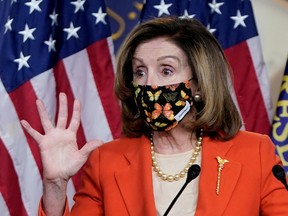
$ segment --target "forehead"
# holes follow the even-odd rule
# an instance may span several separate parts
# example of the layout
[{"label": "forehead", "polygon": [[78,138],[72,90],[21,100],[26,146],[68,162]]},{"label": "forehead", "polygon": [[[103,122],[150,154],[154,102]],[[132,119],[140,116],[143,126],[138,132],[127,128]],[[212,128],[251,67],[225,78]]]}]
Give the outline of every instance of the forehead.
[{"label": "forehead", "polygon": [[161,57],[164,56],[175,56],[179,58],[179,59],[186,60],[186,56],[183,50],[176,45],[170,41],[169,41],[164,37],[159,37],[161,38],[156,38],[145,42],[138,45],[136,49],[133,57],[135,58],[146,59],[148,58],[156,60],[156,59]]}]

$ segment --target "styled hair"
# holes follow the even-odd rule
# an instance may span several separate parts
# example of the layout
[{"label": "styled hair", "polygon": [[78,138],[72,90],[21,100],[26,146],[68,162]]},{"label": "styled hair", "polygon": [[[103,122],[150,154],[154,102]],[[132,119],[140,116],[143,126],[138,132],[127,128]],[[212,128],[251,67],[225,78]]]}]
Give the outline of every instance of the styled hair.
[{"label": "styled hair", "polygon": [[134,89],[132,83],[133,78],[132,63],[133,56],[137,47],[141,44],[159,37],[163,37],[183,50],[187,57],[194,78],[197,83],[202,99],[202,104],[201,109],[196,109],[197,105],[193,106],[190,112],[194,112],[195,118],[185,122],[185,128],[203,128],[207,136],[221,140],[229,140],[238,132],[241,127],[242,123],[240,115],[234,103],[230,94],[230,88],[233,88],[231,80],[231,69],[229,65],[222,49],[215,37],[198,21],[194,19],[182,19],[175,17],[166,17],[164,18],[156,18],[141,24],[134,29],[127,38],[119,54],[115,84],[115,93],[121,102],[122,108],[122,130],[125,135],[131,137],[141,136],[143,134],[148,135],[151,131],[139,114],[137,106],[134,97]]}]

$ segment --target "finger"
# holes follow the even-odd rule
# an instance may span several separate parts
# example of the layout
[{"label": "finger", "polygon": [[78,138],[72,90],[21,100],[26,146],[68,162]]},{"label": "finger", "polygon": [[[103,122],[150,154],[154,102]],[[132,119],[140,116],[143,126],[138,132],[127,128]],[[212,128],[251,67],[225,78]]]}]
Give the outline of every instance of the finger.
[{"label": "finger", "polygon": [[20,120],[21,124],[23,127],[27,132],[38,144],[40,143],[43,136],[43,135],[39,133],[39,132],[32,128],[30,124],[25,120],[21,120],[21,122]]},{"label": "finger", "polygon": [[57,122],[57,127],[64,128],[66,128],[68,115],[68,106],[67,97],[65,93],[60,93],[59,96],[59,110]]},{"label": "finger", "polygon": [[85,156],[86,157],[88,157],[90,153],[98,147],[103,144],[103,141],[99,140],[94,140],[92,141],[91,141],[85,144],[80,150],[81,154]]},{"label": "finger", "polygon": [[77,100],[75,100],[73,106],[73,111],[72,116],[69,127],[67,128],[75,132],[77,132],[78,129],[80,124],[80,114],[81,116],[80,107],[80,102]]},{"label": "finger", "polygon": [[53,128],[53,125],[49,118],[46,110],[45,107],[44,103],[40,100],[38,100],[40,99],[36,100],[36,104],[38,112],[42,126],[45,132],[46,132],[52,128]]}]

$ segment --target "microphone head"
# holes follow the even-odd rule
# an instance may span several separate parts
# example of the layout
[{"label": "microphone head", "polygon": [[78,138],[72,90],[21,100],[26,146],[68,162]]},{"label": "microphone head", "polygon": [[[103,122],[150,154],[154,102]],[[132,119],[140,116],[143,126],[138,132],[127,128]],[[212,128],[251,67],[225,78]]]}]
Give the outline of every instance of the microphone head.
[{"label": "microphone head", "polygon": [[282,180],[286,178],[285,173],[285,172],[282,166],[278,165],[274,165],[272,169],[272,171],[274,175],[277,179],[281,181]]},{"label": "microphone head", "polygon": [[200,166],[197,164],[193,164],[189,169],[187,175],[186,183],[189,183],[190,182],[198,176],[201,170]]}]

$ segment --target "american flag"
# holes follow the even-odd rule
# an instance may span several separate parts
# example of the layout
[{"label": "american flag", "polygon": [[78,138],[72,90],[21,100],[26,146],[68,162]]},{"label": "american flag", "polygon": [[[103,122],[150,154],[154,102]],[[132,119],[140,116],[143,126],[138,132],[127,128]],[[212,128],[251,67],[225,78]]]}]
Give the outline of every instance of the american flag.
[{"label": "american flag", "polygon": [[287,57],[286,65],[283,76],[282,83],[280,87],[280,91],[276,109],[276,112],[273,120],[271,133],[270,136],[272,140],[275,144],[276,146],[277,152],[284,166],[287,176],[288,174],[288,59]]},{"label": "american flag", "polygon": [[[37,144],[21,127],[19,120],[26,119],[33,127],[42,132],[42,130],[36,108],[35,102],[37,98],[44,100],[50,119],[55,120],[57,113],[57,98],[60,92],[64,92],[68,95],[70,116],[71,118],[72,103],[75,98],[79,99],[82,105],[81,124],[77,136],[80,149],[85,142],[96,138],[108,141],[120,136],[120,107],[114,95],[114,66],[113,49],[110,28],[104,0],[0,0],[0,101],[0,214],[13,216],[36,215],[39,202],[42,192],[42,166]],[[68,184],[68,197],[70,201],[79,183],[77,174]]]},{"label": "american flag", "polygon": [[269,134],[273,115],[273,111],[270,94],[268,78],[262,54],[261,46],[257,30],[252,7],[250,0],[156,0],[146,0],[142,12],[142,21],[156,17],[175,15],[181,17],[192,18],[200,20],[213,35],[217,38],[223,49],[233,70],[234,75],[233,82],[233,88],[231,90],[235,102],[241,114],[244,124],[243,129],[260,133]]}]

